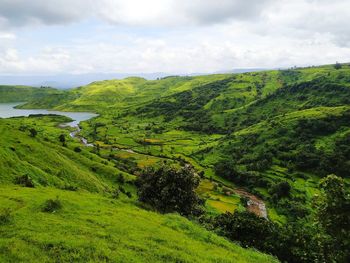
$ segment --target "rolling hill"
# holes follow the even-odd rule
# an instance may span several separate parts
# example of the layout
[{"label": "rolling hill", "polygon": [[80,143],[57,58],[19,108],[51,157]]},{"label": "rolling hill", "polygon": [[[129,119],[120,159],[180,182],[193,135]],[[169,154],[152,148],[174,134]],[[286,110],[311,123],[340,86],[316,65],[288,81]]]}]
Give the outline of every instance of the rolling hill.
[{"label": "rolling hill", "polygon": [[[7,198],[15,193],[12,183],[17,176],[28,174],[39,187],[32,192],[43,200],[49,196],[62,195],[62,199],[72,211],[63,209],[57,216],[72,217],[74,213],[85,215],[98,201],[104,214],[111,207],[106,198],[113,196],[113,189],[119,187],[118,174],[128,179],[124,186],[132,197],[109,202],[118,204],[109,214],[117,221],[132,220],[128,217],[119,217],[119,213],[134,215],[142,221],[153,217],[155,222],[174,221],[174,227],[181,240],[197,238],[191,230],[194,226],[180,217],[147,212],[137,207],[135,185],[131,182],[148,168],[160,167],[166,163],[177,166],[192,165],[201,176],[201,182],[196,192],[205,200],[205,219],[198,219],[204,224],[226,212],[237,212],[252,211],[261,216],[265,206],[271,229],[293,226],[312,227],[316,211],[314,204],[315,197],[322,193],[319,184],[330,173],[343,178],[346,191],[350,190],[350,146],[350,65],[344,64],[339,68],[329,65],[314,67],[189,77],[171,76],[156,80],[148,80],[134,77],[121,80],[110,80],[94,82],[88,85],[65,91],[50,90],[39,97],[31,95],[19,97],[26,101],[22,108],[45,108],[66,111],[92,111],[98,113],[98,117],[82,123],[80,134],[95,144],[91,149],[82,146],[77,140],[69,138],[69,129],[63,130],[57,126],[61,117],[20,118],[1,121],[3,146],[1,173],[5,175],[0,179],[7,192]],[[139,250],[154,261],[212,261],[229,260],[247,262],[262,262],[274,259],[248,251],[237,253],[238,257],[234,260],[236,246],[232,244],[222,252],[220,242],[226,242],[215,236],[218,241],[206,255],[201,252],[184,252],[189,243],[180,243],[179,254],[173,251],[172,231],[167,241],[161,233],[154,234],[154,225],[150,224],[147,234],[142,233],[142,244],[146,243],[145,238],[150,235],[150,245],[146,248],[142,245],[121,240],[121,254]],[[60,246],[53,244],[54,249],[39,255],[43,257],[55,252],[60,257],[76,253],[79,260],[85,260],[92,247],[82,243],[78,251],[69,248],[68,244]],[[97,253],[105,261],[117,255],[101,238],[106,238],[104,232],[91,238],[105,249]],[[293,262],[310,262],[298,252],[308,246],[297,244],[292,258],[281,256],[282,260]],[[208,240],[197,229],[199,246],[195,251],[205,251]],[[92,206],[83,206],[77,191],[83,191],[86,198],[94,200]],[[57,139],[62,132],[66,134],[68,146],[61,146]],[[37,127],[39,134],[36,138],[27,137],[30,127]],[[142,226],[136,223],[137,228],[122,230],[126,236],[133,231],[141,233]],[[119,232],[110,227],[110,219],[104,218],[102,224],[113,233]],[[159,255],[152,249],[164,244]],[[22,216],[29,211],[23,209],[17,216]],[[35,206],[32,201],[23,197],[30,206]],[[88,222],[80,228],[91,229]],[[40,157],[44,153],[47,159],[43,163]],[[276,253],[268,247],[264,251]],[[179,228],[180,221],[187,225]],[[184,233],[190,233],[190,237],[183,237]],[[23,188],[23,195],[30,191]],[[65,222],[67,228],[73,222]],[[115,241],[116,236],[111,235],[110,239]],[[234,254],[221,257],[223,253]],[[64,164],[58,169],[58,162]],[[256,261],[255,256],[263,258]],[[66,189],[75,189],[72,193]]]}]

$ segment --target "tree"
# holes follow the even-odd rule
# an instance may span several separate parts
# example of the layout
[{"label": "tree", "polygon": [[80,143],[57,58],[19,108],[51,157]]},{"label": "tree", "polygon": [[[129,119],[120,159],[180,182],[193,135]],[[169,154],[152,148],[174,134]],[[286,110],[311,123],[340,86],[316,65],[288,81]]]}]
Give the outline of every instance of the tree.
[{"label": "tree", "polygon": [[198,186],[200,181],[199,177],[189,165],[186,165],[180,169],[168,166],[163,166],[157,170],[152,168],[145,171],[137,180],[136,184],[138,187],[138,192],[139,200],[152,206],[162,213],[178,212],[182,215],[197,215],[201,214],[202,210],[200,206],[201,201],[195,192],[195,190]]},{"label": "tree", "polygon": [[32,128],[28,131],[30,132],[30,136],[34,138],[35,136],[36,138],[37,133],[36,129]]},{"label": "tree", "polygon": [[338,70],[342,68],[342,65],[340,63],[336,62],[336,64],[334,66],[335,69]]},{"label": "tree", "polygon": [[272,186],[272,188],[270,190],[270,194],[276,196],[277,199],[281,199],[280,198],[289,196],[291,188],[290,184],[286,181],[285,181],[278,183]]},{"label": "tree", "polygon": [[350,199],[349,195],[345,190],[345,184],[342,178],[332,174],[321,180],[320,185],[322,193],[316,201],[315,205],[317,210],[316,219],[317,223],[324,229],[325,234],[329,236],[328,243],[328,247],[326,254],[335,262],[350,262]]},{"label": "tree", "polygon": [[61,145],[65,145],[66,141],[65,135],[63,134],[62,133],[59,137],[59,141],[63,144]]},{"label": "tree", "polygon": [[232,240],[237,240],[245,247],[254,247],[263,251],[273,252],[273,247],[274,239],[277,239],[278,229],[276,225],[270,221],[269,221],[250,212],[245,211],[243,212],[236,212],[233,214],[228,212],[224,214],[217,216],[214,220],[214,227],[224,236]]}]

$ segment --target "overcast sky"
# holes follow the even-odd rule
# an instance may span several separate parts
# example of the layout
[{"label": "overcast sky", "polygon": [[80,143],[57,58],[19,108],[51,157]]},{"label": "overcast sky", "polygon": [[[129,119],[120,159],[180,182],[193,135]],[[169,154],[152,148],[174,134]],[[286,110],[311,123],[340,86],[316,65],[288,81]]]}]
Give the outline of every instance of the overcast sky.
[{"label": "overcast sky", "polygon": [[158,72],[177,73],[212,72],[237,68],[270,68],[334,63],[335,61],[350,62],[350,0],[181,0],[14,0],[0,0],[0,74],[33,74],[86,73],[143,73]]}]

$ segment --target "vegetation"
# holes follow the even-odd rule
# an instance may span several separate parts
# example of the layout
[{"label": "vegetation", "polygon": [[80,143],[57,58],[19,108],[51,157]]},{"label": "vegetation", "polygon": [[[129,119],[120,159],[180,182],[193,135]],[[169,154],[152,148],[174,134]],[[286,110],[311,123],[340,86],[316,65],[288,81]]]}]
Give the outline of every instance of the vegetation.
[{"label": "vegetation", "polygon": [[[49,187],[20,188],[9,185],[1,186],[0,209],[11,208],[11,223],[0,223],[0,262],[102,262],[123,262],[127,261],[142,262],[243,262],[277,262],[274,258],[251,250],[244,249],[212,233],[176,214],[163,215],[138,208],[130,199],[122,196],[117,200],[95,193],[90,193],[86,191],[68,191]],[[63,207],[54,213],[41,212],[43,205],[48,200],[55,200],[57,195]],[[3,215],[0,211],[0,221]]]},{"label": "vegetation", "polygon": [[146,202],[161,212],[166,213],[173,212],[177,212],[183,215],[201,215],[200,200],[194,190],[199,186],[199,177],[194,172],[191,167],[187,166],[179,170],[169,167],[164,166],[156,170],[149,170],[139,176],[136,182],[138,186],[138,194],[140,202]]},{"label": "vegetation", "polygon": [[[39,96],[11,97],[3,101],[26,100],[22,108],[44,108],[67,111],[94,111],[100,116],[82,123],[74,138],[68,135],[75,129],[69,127],[61,128],[60,124],[69,122],[68,118],[57,116],[36,116],[0,120],[0,183],[7,187],[13,183],[27,187],[20,190],[40,193],[49,189],[59,196],[62,206],[54,215],[60,215],[69,209],[74,209],[74,205],[67,203],[61,193],[67,191],[78,198],[80,191],[84,191],[93,198],[104,198],[133,211],[134,218],[143,213],[162,219],[174,217],[143,210],[145,208],[163,213],[175,212],[184,215],[231,240],[276,256],[283,262],[348,262],[349,234],[348,230],[350,170],[350,67],[338,63],[334,65],[283,70],[190,77],[173,76],[150,81],[140,78],[94,82],[86,86],[64,91],[47,90]],[[188,258],[152,258],[153,261],[196,261],[197,254]],[[141,250],[151,259],[152,249],[139,244]],[[219,261],[224,258],[215,253],[207,261]],[[43,194],[40,205],[54,197]],[[83,213],[77,199],[76,210],[68,213]],[[82,137],[92,143],[88,147],[81,144]],[[162,239],[157,246],[169,242]],[[109,250],[108,255],[117,256]],[[153,232],[149,236],[157,238]]]}]

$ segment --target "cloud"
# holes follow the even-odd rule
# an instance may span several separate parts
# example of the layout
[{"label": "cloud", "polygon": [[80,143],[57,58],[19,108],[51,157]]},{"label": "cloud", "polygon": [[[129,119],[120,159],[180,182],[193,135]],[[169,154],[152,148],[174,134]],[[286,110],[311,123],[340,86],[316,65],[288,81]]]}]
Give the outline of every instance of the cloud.
[{"label": "cloud", "polygon": [[43,24],[48,25],[65,24],[95,17],[115,24],[147,26],[153,25],[169,25],[173,26],[186,25],[189,23],[198,24],[207,24],[218,23],[230,19],[248,19],[258,17],[262,11],[273,0],[253,0],[249,1],[239,0],[194,0],[190,1],[184,0],[130,0],[126,1],[122,0],[101,0],[97,1],[89,0],[59,0],[54,1],[42,0],[2,0],[0,3],[0,25],[11,27],[22,26],[34,24]]},{"label": "cloud", "polygon": [[128,72],[135,73],[164,71],[171,73],[210,72],[241,67],[278,67],[330,63],[350,60],[350,28],[347,24],[350,2],[346,0],[335,0],[331,2],[324,0],[281,0],[277,1],[267,0],[147,0],[98,0],[50,0],[0,0],[0,73],[25,73],[38,74],[71,72],[78,73],[101,72]]},{"label": "cloud", "polygon": [[44,24],[48,25],[61,24],[65,24],[79,20],[83,18],[90,8],[89,5],[90,0],[85,1],[83,0],[61,0],[57,1],[43,0],[34,0],[30,1],[24,0],[2,0],[0,3],[0,24],[4,27],[15,27],[36,24]]}]

